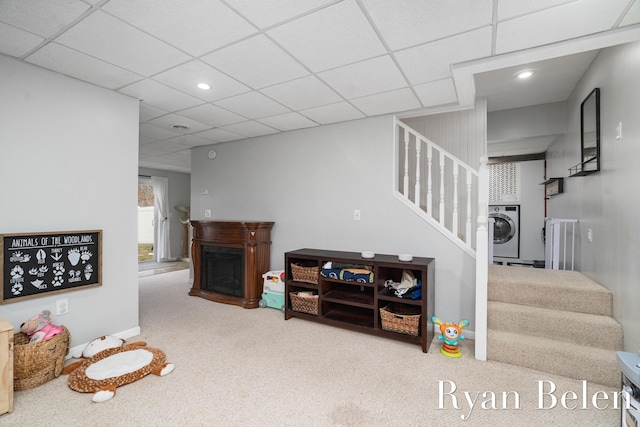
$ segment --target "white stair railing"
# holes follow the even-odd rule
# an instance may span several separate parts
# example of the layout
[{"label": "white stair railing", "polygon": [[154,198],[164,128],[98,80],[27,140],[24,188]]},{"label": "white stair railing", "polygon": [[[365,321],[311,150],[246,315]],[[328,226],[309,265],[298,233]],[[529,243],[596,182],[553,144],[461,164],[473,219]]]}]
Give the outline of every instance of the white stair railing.
[{"label": "white stair railing", "polygon": [[567,264],[570,260],[570,270],[574,271],[575,263],[575,239],[577,219],[569,219],[545,218],[545,269],[567,270]]},{"label": "white stair railing", "polygon": [[[397,182],[402,182],[401,188],[396,184],[394,190],[396,196],[472,256],[475,256],[476,244],[474,232],[478,225],[478,172],[467,164],[396,118],[394,118],[394,133],[396,140],[395,149],[400,162],[398,171],[402,171],[402,179],[398,176]],[[436,210],[433,205],[434,199],[438,205]],[[426,189],[422,183],[426,180]]]},{"label": "white stair railing", "polygon": [[[489,188],[489,174],[486,156],[481,157],[479,171],[475,170],[464,162],[394,117],[394,160],[396,167],[393,191],[396,197],[461,248],[476,259],[476,278],[475,359],[487,361],[487,323],[488,267],[492,259],[493,224],[488,216]],[[438,203],[437,210],[433,207],[434,199]],[[421,183],[426,180],[426,191]],[[426,177],[421,173],[426,170]]]}]

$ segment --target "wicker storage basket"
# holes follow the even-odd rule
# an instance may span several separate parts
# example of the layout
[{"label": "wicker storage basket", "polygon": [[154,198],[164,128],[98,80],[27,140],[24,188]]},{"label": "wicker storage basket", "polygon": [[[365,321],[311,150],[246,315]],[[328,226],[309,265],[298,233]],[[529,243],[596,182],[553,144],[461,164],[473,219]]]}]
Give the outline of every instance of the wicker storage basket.
[{"label": "wicker storage basket", "polygon": [[33,388],[43,384],[59,376],[64,366],[65,357],[69,349],[71,338],[70,334],[67,328],[63,326],[63,332],[49,339],[34,343],[29,343],[29,338],[26,334],[21,332],[14,335],[14,390],[24,390]]},{"label": "wicker storage basket", "polygon": [[294,282],[295,281],[317,284],[318,280],[319,267],[317,266],[306,267],[291,263],[291,271]]},{"label": "wicker storage basket", "polygon": [[403,305],[390,304],[380,309],[381,322],[383,330],[415,336],[419,336],[420,308],[411,306]]},{"label": "wicker storage basket", "polygon": [[318,307],[319,299],[317,295],[313,297],[306,297],[298,296],[296,292],[289,292],[290,296],[292,308],[295,311],[302,312],[314,315],[318,315]]}]

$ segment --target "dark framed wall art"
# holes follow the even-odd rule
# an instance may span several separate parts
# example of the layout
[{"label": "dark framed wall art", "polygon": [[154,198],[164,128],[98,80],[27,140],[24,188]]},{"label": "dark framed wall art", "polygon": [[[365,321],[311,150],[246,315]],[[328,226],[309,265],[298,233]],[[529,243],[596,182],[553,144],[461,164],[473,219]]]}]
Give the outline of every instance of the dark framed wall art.
[{"label": "dark framed wall art", "polygon": [[101,285],[102,261],[102,230],[89,230],[87,231],[72,231],[41,233],[0,234],[0,270],[2,274],[0,281],[1,303],[9,303],[51,294]]}]

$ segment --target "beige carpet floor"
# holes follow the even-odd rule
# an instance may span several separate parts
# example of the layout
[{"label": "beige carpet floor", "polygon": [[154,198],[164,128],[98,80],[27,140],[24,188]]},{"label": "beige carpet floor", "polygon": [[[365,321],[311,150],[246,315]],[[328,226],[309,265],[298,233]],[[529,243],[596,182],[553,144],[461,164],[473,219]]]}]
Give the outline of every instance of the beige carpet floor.
[{"label": "beige carpet floor", "polygon": [[[143,340],[165,351],[169,360],[176,365],[175,371],[164,377],[149,376],[119,389],[112,401],[93,403],[90,395],[70,390],[63,376],[34,389],[16,392],[14,412],[0,417],[0,425],[13,426],[455,426],[619,426],[620,409],[614,409],[613,389],[597,384],[586,384],[587,392],[583,397],[583,385],[580,381],[496,362],[478,362],[473,357],[473,340],[462,341],[462,359],[449,359],[440,354],[437,339],[425,355],[418,346],[295,319],[285,321],[281,312],[270,308],[248,310],[189,296],[189,269],[140,278],[140,326],[143,334],[128,341]],[[609,399],[596,402],[602,409],[593,408],[592,395],[597,392],[606,393]],[[441,405],[439,388],[448,393],[455,383],[458,409],[454,408],[451,394],[443,393]],[[541,380],[547,393],[553,383],[555,406],[551,394],[538,395]],[[561,401],[562,393],[574,393],[578,399]],[[508,394],[508,402],[503,404],[503,394]],[[513,397],[520,397],[517,407]],[[587,409],[582,409],[585,398]]]}]

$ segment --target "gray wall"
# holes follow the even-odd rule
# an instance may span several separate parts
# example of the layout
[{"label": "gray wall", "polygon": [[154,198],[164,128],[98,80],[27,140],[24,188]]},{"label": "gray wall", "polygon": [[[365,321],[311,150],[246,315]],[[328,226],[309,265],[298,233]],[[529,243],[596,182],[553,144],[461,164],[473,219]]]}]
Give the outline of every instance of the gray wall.
[{"label": "gray wall", "polygon": [[148,168],[139,168],[139,175],[148,176],[159,176],[168,178],[168,192],[170,227],[170,257],[173,259],[182,257],[183,251],[183,241],[185,237],[184,228],[179,219],[185,215],[175,209],[175,206],[189,206],[191,197],[190,188],[190,174],[160,170]]},{"label": "gray wall", "polygon": [[[548,216],[579,219],[577,268],[611,290],[614,296],[614,316],[624,327],[626,350],[635,352],[640,349],[640,287],[638,283],[640,273],[638,256],[640,252],[640,200],[637,193],[637,183],[640,176],[638,164],[640,157],[640,127],[637,122],[640,109],[640,42],[604,49],[598,54],[568,100],[568,123],[566,136],[550,147],[547,156],[548,176],[568,177],[568,169],[580,161],[580,102],[596,87],[601,88],[601,171],[592,175],[565,179],[565,193],[550,199],[548,203]],[[615,140],[616,128],[621,121],[623,125],[623,139]],[[593,229],[593,244],[586,240],[587,229]]]},{"label": "gray wall", "polygon": [[[213,220],[254,220],[275,221],[272,237],[271,269],[284,269],[284,252],[306,247],[332,250],[361,251],[368,250],[387,254],[410,253],[436,259],[436,315],[449,321],[475,318],[475,261],[438,232],[434,230],[393,196],[393,120],[389,115],[289,132],[230,143],[192,149],[192,218],[204,219],[204,209],[211,209]],[[211,147],[219,153],[214,160],[208,160],[207,153]],[[353,209],[361,210],[361,221],[353,221]]]},{"label": "gray wall", "polygon": [[541,234],[543,228],[545,223],[544,206],[544,186],[540,185],[544,180],[544,161],[541,160],[521,162],[521,175],[522,189],[519,203],[520,205],[520,259],[528,261],[539,260],[544,260],[544,245]]},{"label": "gray wall", "polygon": [[0,306],[0,316],[16,326],[47,308],[55,315],[55,300],[68,297],[69,313],[55,318],[58,324],[64,324],[71,332],[74,347],[101,335],[127,332],[131,335],[138,333],[138,298],[136,252],[136,225],[138,125],[138,101],[134,99],[0,55],[0,173],[1,187],[0,233],[44,232],[103,229],[102,286],[35,298]]}]

